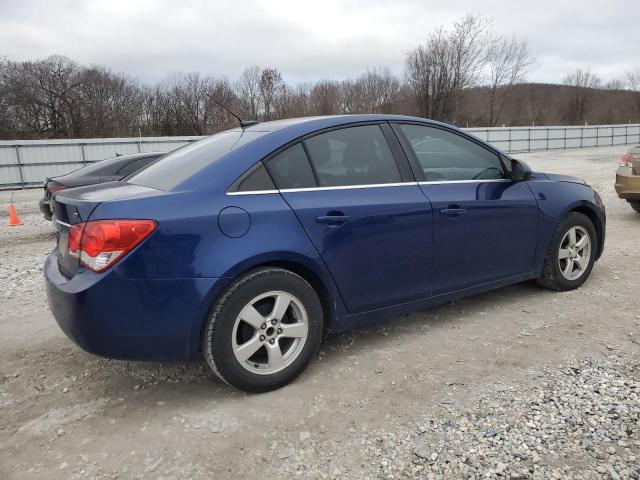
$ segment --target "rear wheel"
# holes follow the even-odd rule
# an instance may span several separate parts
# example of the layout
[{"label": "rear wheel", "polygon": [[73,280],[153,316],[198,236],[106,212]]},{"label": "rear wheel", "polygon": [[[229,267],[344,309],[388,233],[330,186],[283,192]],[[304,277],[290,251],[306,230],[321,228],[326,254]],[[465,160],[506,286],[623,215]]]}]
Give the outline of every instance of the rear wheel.
[{"label": "rear wheel", "polygon": [[264,392],[281,387],[295,379],[307,366],[319,347],[323,329],[323,311],[316,292],[303,278],[287,270],[269,267],[256,270],[234,282],[216,304],[207,322],[203,337],[203,350],[205,358],[215,374],[231,386],[250,392]]},{"label": "rear wheel", "polygon": [[629,201],[629,203],[634,210],[639,213],[640,213],[640,201],[636,200],[632,201]]},{"label": "rear wheel", "polygon": [[550,244],[543,265],[542,276],[536,280],[540,285],[554,290],[563,291],[575,289],[584,283],[592,270],[596,255],[597,241],[597,236],[594,225],[588,217],[578,212],[571,212],[558,226]]}]

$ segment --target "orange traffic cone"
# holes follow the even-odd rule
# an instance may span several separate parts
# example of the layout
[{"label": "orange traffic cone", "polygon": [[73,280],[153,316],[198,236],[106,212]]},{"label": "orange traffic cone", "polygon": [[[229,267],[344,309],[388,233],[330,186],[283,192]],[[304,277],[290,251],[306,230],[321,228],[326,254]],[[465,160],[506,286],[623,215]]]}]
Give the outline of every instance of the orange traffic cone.
[{"label": "orange traffic cone", "polygon": [[16,226],[23,225],[23,223],[20,218],[16,209],[15,204],[11,203],[9,205],[9,226]]}]

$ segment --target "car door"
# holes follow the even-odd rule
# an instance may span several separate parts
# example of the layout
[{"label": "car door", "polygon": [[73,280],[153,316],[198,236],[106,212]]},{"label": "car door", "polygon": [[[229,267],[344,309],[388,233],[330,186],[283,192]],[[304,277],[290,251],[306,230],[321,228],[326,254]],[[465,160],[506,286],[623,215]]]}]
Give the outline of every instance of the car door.
[{"label": "car door", "polygon": [[298,217],[328,268],[350,313],[358,313],[430,296],[433,239],[432,210],[429,202],[415,181],[397,140],[387,124],[366,124],[331,130],[306,138],[266,161],[268,169],[281,193]]},{"label": "car door", "polygon": [[479,285],[530,273],[533,269],[537,238],[538,213],[536,200],[527,183],[512,181],[499,154],[480,142],[458,132],[434,126],[398,123],[394,127],[413,166],[421,188],[431,202],[434,213],[434,258],[433,277],[434,295],[452,292]]}]

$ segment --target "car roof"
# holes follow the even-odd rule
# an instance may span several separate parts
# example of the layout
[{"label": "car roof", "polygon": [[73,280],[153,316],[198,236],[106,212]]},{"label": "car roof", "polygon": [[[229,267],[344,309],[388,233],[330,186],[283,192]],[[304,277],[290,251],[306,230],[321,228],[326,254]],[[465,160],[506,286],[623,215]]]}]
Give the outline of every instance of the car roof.
[{"label": "car roof", "polygon": [[451,125],[419,117],[385,114],[351,114],[349,115],[334,115],[320,116],[300,117],[260,122],[244,129],[245,131],[266,132],[272,132],[290,127],[301,126],[310,126],[310,132],[320,129],[344,124],[377,121],[413,121],[423,123],[427,123],[451,127]]},{"label": "car roof", "polygon": [[[248,133],[256,134],[254,138],[238,146],[234,146],[224,154],[214,154],[215,145],[207,144],[203,138],[201,147],[184,150],[164,157],[171,160],[176,169],[181,169],[181,174],[171,181],[167,180],[166,169],[162,175],[163,181],[151,180],[134,176],[128,181],[166,190],[187,189],[211,189],[218,188],[225,189],[243,173],[254,166],[256,162],[267,157],[285,146],[297,141],[301,138],[329,128],[347,127],[351,124],[355,125],[370,122],[411,122],[441,127],[460,132],[467,137],[475,136],[461,131],[453,125],[417,117],[383,114],[362,114],[360,115],[337,115],[295,118],[263,122],[246,127],[242,129],[238,127],[216,135],[234,132],[241,136]],[[192,172],[186,173],[183,168],[189,162],[201,164]],[[146,169],[143,174],[152,175],[153,171]],[[167,168],[160,160],[157,166]]]}]

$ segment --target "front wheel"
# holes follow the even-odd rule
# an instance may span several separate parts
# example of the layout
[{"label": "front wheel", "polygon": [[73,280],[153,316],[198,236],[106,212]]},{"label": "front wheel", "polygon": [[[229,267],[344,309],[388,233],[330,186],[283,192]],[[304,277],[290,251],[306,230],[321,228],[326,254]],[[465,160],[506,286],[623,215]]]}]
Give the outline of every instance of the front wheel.
[{"label": "front wheel", "polygon": [[292,272],[278,268],[267,267],[253,271],[234,282],[217,302],[207,321],[203,336],[203,352],[207,362],[216,375],[231,386],[250,392],[264,392],[282,387],[297,377],[307,366],[317,351],[322,337],[323,325],[323,310],[316,292],[303,278]]},{"label": "front wheel", "polygon": [[571,212],[558,226],[550,243],[544,262],[541,277],[537,279],[538,283],[547,288],[560,291],[572,290],[581,286],[589,276],[596,258],[597,234],[594,225],[588,217],[578,212]]},{"label": "front wheel", "polygon": [[630,206],[637,212],[640,213],[640,200],[636,200],[632,201],[629,201]]}]

